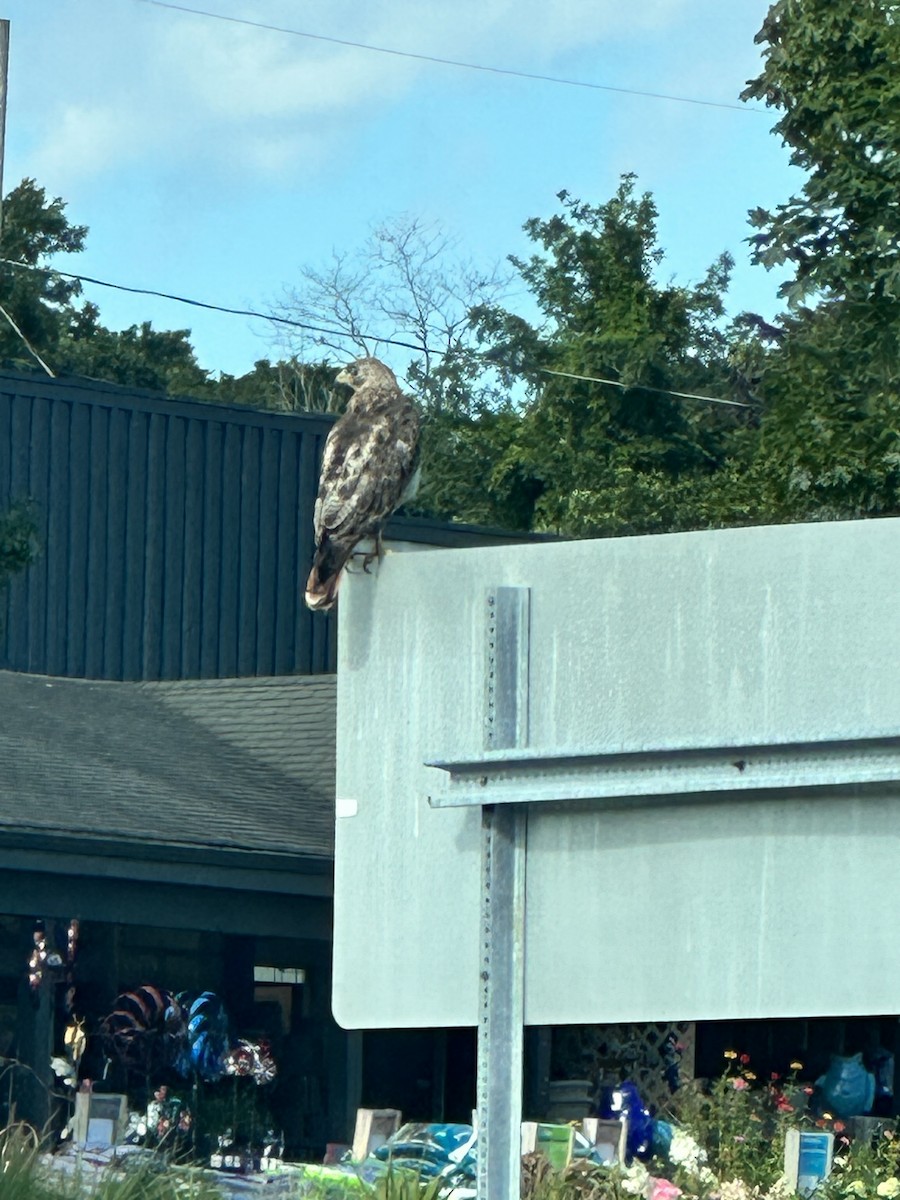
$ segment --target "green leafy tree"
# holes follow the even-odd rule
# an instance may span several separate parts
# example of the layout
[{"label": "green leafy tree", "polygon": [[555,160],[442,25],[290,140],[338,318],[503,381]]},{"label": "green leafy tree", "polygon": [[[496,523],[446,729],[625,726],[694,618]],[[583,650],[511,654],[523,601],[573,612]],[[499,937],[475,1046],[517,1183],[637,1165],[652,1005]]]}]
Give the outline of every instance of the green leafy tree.
[{"label": "green leafy tree", "polygon": [[266,359],[257,360],[252,371],[237,377],[225,374],[210,385],[210,394],[218,402],[249,405],[255,407],[287,412],[340,412],[345,404],[346,390],[335,385],[336,368],[324,362],[304,363],[295,357],[273,363]]},{"label": "green leafy tree", "polygon": [[867,303],[885,297],[900,299],[900,239],[898,235],[898,192],[900,180],[900,8],[899,0],[780,0],[772,5],[756,41],[763,45],[764,70],[745,90],[742,98],[759,100],[784,111],[773,130],[791,150],[791,162],[808,174],[800,192],[772,212],[760,208],[751,213],[751,223],[761,231],[752,239],[755,259],[767,266],[791,263],[796,274],[781,289],[790,303],[821,297]]},{"label": "green leafy tree", "polygon": [[209,383],[209,374],[199,366],[189,340],[190,330],[155,331],[149,321],[114,332],[100,324],[98,306],[86,302],[80,309],[70,310],[54,349],[53,359],[56,370],[129,386],[177,395],[205,394]]},{"label": "green leafy tree", "polygon": [[155,331],[148,321],[117,333],[100,324],[98,307],[92,303],[77,304],[82,285],[51,270],[51,261],[61,254],[79,253],[84,247],[88,227],[70,223],[62,198],[49,199],[44,189],[28,177],[7,195],[3,205],[2,248],[0,271],[0,360],[7,366],[35,369],[39,358],[56,374],[72,373],[132,386],[176,393],[202,392],[209,377],[197,364],[187,330]]},{"label": "green leafy tree", "polygon": [[594,206],[560,193],[562,212],[547,220],[533,219],[524,228],[540,250],[527,260],[511,259],[542,316],[539,325],[498,306],[482,306],[472,314],[484,346],[509,388],[526,381],[521,412],[495,411],[476,422],[446,430],[445,439],[468,469],[481,453],[480,469],[467,479],[454,470],[455,490],[447,476],[432,490],[439,508],[465,518],[485,516],[484,491],[492,498],[491,511],[503,525],[512,517],[516,527],[579,534],[650,532],[723,522],[730,513],[724,482],[738,480],[755,431],[731,409],[675,398],[671,389],[722,397],[730,388],[723,300],[732,264],[723,254],[694,288],[657,282],[663,255],[657,241],[656,209],[650,194],[636,195],[634,176],[627,175],[610,201]]},{"label": "green leafy tree", "polygon": [[761,100],[783,112],[774,129],[790,149],[792,162],[807,174],[801,190],[773,211],[758,209],[751,213],[753,258],[767,267],[788,264],[794,272],[781,289],[790,309],[778,345],[757,350],[766,405],[758,470],[770,519],[854,517],[900,512],[900,71],[900,4],[895,0],[781,0],[772,5],[757,39],[763,46],[763,72],[745,89],[744,98]]},{"label": "green leafy tree", "polygon": [[23,339],[40,354],[52,354],[58,343],[68,312],[81,289],[78,282],[29,268],[44,267],[52,256],[79,252],[83,247],[88,228],[68,222],[65,203],[59,198],[48,200],[45,190],[27,177],[5,197],[2,211],[1,258],[23,266],[0,262],[0,303],[8,316],[0,315],[0,361],[7,365],[32,368],[36,360]]},{"label": "green leafy tree", "polygon": [[[3,206],[3,222],[0,234],[0,258],[23,264],[20,268],[0,261],[0,305],[7,315],[0,314],[0,361],[7,365],[32,368],[36,361],[23,340],[34,346],[45,346],[56,341],[65,309],[80,290],[77,283],[30,269],[44,264],[50,255],[75,252],[81,249],[87,231],[85,227],[71,225],[66,217],[64,203],[58,199],[50,200],[34,180],[26,178],[6,196]],[[0,514],[0,586],[4,586],[12,575],[26,568],[35,558],[38,550],[36,528],[30,504],[20,501]]]}]

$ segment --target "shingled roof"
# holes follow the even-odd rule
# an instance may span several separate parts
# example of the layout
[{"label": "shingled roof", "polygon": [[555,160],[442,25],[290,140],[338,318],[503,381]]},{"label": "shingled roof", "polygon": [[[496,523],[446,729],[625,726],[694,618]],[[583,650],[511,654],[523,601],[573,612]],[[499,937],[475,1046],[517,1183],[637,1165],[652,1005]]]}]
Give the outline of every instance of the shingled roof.
[{"label": "shingled roof", "polygon": [[335,678],[328,676],[138,683],[62,679],[0,671],[0,843],[8,833],[100,838],[115,843],[264,852],[324,860],[332,856],[335,747]]}]

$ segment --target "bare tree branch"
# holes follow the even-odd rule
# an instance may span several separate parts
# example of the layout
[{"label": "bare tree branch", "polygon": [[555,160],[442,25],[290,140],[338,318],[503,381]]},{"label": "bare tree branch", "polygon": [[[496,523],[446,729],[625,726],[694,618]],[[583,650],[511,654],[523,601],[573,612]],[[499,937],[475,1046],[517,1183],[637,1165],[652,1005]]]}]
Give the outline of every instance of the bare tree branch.
[{"label": "bare tree branch", "polygon": [[474,308],[498,303],[504,296],[511,276],[497,263],[485,271],[458,256],[456,244],[440,227],[406,215],[374,227],[366,242],[354,252],[334,252],[326,266],[303,268],[298,285],[285,289],[277,313],[336,329],[338,336],[284,333],[281,344],[295,361],[324,349],[341,360],[354,353],[377,354],[388,351],[386,339],[401,340],[418,348],[397,372],[413,381],[426,409],[436,415],[444,411],[464,412],[480,405],[488,385],[483,378],[488,371],[479,359],[470,313]]}]

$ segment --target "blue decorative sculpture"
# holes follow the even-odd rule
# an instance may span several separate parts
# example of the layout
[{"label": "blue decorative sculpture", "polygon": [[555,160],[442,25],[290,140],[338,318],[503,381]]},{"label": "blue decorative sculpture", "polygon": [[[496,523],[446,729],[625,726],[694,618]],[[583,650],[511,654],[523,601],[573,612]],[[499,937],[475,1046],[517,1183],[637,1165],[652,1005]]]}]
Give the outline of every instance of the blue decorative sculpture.
[{"label": "blue decorative sculpture", "polygon": [[645,1107],[635,1084],[630,1081],[625,1081],[616,1088],[602,1088],[597,1114],[603,1119],[616,1119],[624,1115],[627,1119],[626,1157],[629,1161],[634,1157],[649,1158],[652,1152],[653,1123],[649,1110]]},{"label": "blue decorative sculpture", "polygon": [[828,1071],[815,1082],[821,1097],[820,1107],[834,1116],[843,1118],[861,1115],[870,1111],[874,1102],[875,1088],[875,1078],[863,1065],[862,1053],[849,1057],[832,1055]]}]

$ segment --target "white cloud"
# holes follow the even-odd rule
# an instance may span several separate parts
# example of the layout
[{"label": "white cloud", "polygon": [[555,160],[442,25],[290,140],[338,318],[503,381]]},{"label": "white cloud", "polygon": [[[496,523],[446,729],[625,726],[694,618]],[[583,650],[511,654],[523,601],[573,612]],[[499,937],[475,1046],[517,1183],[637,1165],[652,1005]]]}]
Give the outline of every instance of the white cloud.
[{"label": "white cloud", "polygon": [[383,60],[373,63],[373,56],[357,50],[234,25],[212,23],[193,18],[164,31],[164,52],[172,76],[200,119],[248,122],[263,119],[288,119],[327,115],[352,110],[364,102],[390,99],[402,90],[413,72],[406,67],[387,73]]},{"label": "white cloud", "polygon": [[28,173],[41,181],[47,181],[54,190],[57,186],[56,180],[72,181],[98,174],[114,163],[118,164],[144,151],[134,141],[134,122],[132,116],[122,108],[101,104],[64,103],[54,112],[52,132],[40,142],[28,166]]},{"label": "white cloud", "polygon": [[452,9],[452,19],[448,20],[445,36],[452,39],[462,38],[468,55],[475,61],[485,61],[473,55],[490,50],[493,59],[501,65],[515,67],[513,57],[524,53],[532,60],[548,64],[554,55],[575,48],[596,47],[609,49],[609,40],[663,28],[687,8],[685,0],[647,0],[629,5],[616,0],[557,0],[551,5],[544,0],[466,0]]},{"label": "white cloud", "polygon": [[[56,187],[121,167],[141,156],[163,156],[168,167],[199,161],[207,168],[229,173],[238,162],[277,176],[302,161],[307,171],[339,152],[340,135],[395,102],[426,73],[441,69],[423,62],[181,13],[153,5],[107,0],[86,0],[84,4],[58,7],[55,23],[40,30],[40,54],[65,65],[65,70],[30,77],[34,103],[44,115],[28,170]],[[650,0],[624,7],[619,0],[515,0],[458,0],[453,5],[407,0],[360,5],[354,0],[338,0],[324,11],[299,11],[295,0],[278,0],[254,6],[240,0],[217,0],[216,11],[261,22],[416,53],[534,71],[550,70],[555,56],[594,44],[608,52],[611,39],[665,26],[685,10],[688,0]],[[51,0],[12,0],[13,6],[46,3]]]}]

